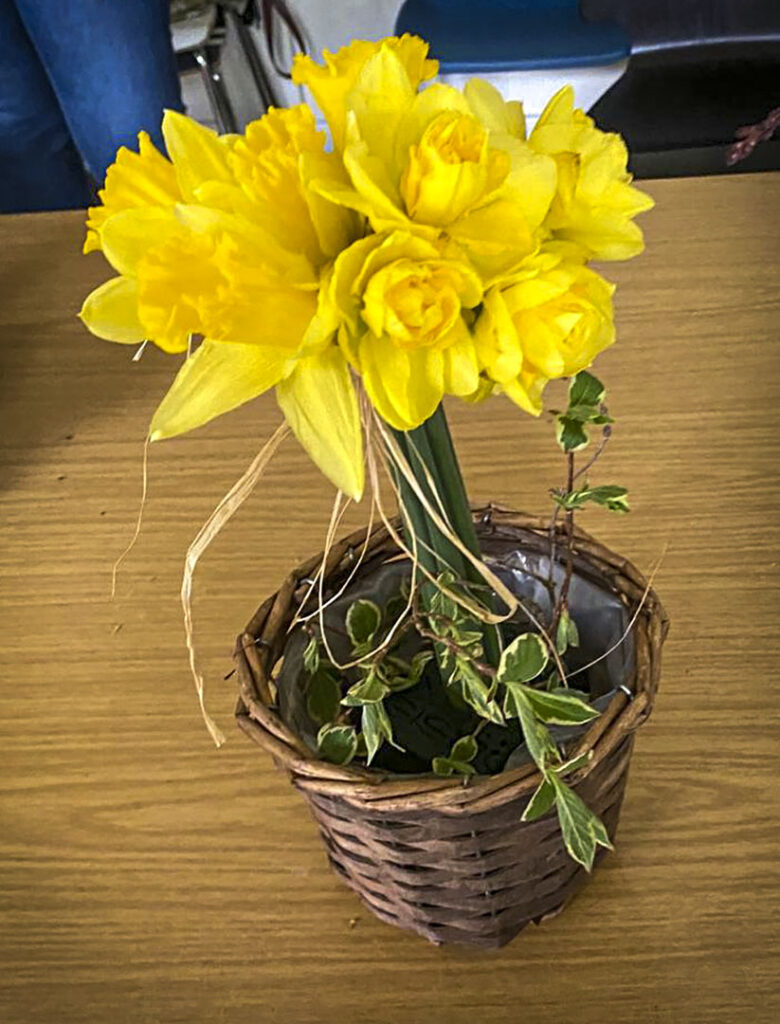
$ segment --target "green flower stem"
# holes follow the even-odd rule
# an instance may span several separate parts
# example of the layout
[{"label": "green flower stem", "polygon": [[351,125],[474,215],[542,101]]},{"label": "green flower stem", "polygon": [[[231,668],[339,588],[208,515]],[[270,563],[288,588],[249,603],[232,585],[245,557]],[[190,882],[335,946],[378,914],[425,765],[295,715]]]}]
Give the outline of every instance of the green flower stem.
[{"label": "green flower stem", "polygon": [[[422,425],[408,433],[393,431],[419,485],[433,506],[437,504],[431,493],[420,459],[424,462],[452,527],[466,548],[476,556],[481,557],[480,548],[463,481],[443,406],[441,404],[434,414]],[[420,538],[424,539],[457,576],[472,583],[484,585],[484,581],[474,566],[441,534],[408,484],[404,483],[401,490],[402,500],[411,502],[407,509],[412,527]],[[500,646],[496,626],[482,626],[486,662],[497,667],[500,657]],[[441,572],[444,567],[435,557],[429,556],[423,563],[431,572]],[[477,596],[484,602],[484,591],[478,591]],[[431,569],[431,562],[437,567]]]}]

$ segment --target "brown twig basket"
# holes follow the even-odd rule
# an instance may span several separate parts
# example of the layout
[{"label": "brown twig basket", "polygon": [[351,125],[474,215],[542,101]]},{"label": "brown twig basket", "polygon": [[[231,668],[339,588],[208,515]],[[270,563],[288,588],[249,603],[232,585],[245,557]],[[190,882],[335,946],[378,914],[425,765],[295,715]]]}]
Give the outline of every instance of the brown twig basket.
[{"label": "brown twig basket", "polygon": [[[588,877],[566,853],[554,812],[534,822],[522,823],[521,815],[540,778],[534,765],[468,780],[430,776],[398,776],[354,766],[338,767],[323,761],[286,726],[274,708],[272,672],[282,654],[291,621],[308,587],[304,582],[320,565],[320,554],[290,573],[278,592],[263,603],[236,644],[240,697],[236,714],[239,726],[288,772],[294,785],[302,792],[319,824],[332,866],[380,919],[416,932],[434,942],[499,948],[527,925],[558,913]],[[603,822],[614,839],[636,730],[651,713],[659,680],[661,651],[669,623],[658,600],[634,565],[609,551],[580,529],[574,537],[575,570],[617,594],[631,616],[642,604],[634,626],[635,666],[630,695],[620,690],[570,753],[594,752],[589,764],[567,780]],[[492,506],[474,511],[479,532],[514,540],[527,551],[548,551],[547,521]],[[325,579],[334,583],[348,571],[367,534],[362,529],[332,547],[325,570]],[[385,528],[376,528],[369,539],[362,567],[367,574],[397,552]]]}]

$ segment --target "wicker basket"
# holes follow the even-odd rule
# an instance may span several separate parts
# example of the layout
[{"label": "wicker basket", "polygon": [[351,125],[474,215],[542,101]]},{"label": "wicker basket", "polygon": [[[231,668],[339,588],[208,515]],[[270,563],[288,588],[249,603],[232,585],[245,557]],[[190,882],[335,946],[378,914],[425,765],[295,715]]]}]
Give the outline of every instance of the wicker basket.
[{"label": "wicker basket", "polygon": [[[240,689],[237,718],[240,727],[287,770],[294,785],[302,792],[319,824],[332,866],[380,919],[422,935],[433,942],[500,948],[528,925],[558,913],[588,876],[565,852],[555,812],[531,823],[522,823],[521,814],[540,778],[533,764],[492,776],[469,779],[392,776],[357,766],[338,767],[322,761],[285,725],[274,708],[272,672],[282,653],[289,624],[308,586],[300,583],[318,568],[318,555],[291,573],[278,592],[264,602],[238,640],[236,651]],[[589,764],[567,780],[604,822],[611,838],[615,835],[636,728],[650,715],[659,679],[661,650],[669,623],[655,594],[649,591],[634,626],[635,667],[630,696],[620,690],[570,754],[594,750]],[[646,590],[646,581],[630,563],[612,553],[578,529],[574,539],[575,571],[616,593],[632,615]],[[492,506],[475,511],[479,531],[515,540],[527,551],[547,551],[548,522]],[[326,568],[326,580],[334,583],[348,570],[366,533],[360,530],[333,547]],[[378,528],[370,536],[365,562],[368,573],[396,551],[385,529]]]}]

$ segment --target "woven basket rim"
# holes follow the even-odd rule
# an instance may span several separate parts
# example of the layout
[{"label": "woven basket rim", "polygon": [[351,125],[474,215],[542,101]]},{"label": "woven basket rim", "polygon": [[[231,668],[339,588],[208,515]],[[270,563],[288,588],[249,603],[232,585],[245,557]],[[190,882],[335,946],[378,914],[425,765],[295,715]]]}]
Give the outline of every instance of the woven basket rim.
[{"label": "woven basket rim", "polygon": [[[337,766],[321,760],[283,721],[274,707],[269,681],[284,647],[293,615],[308,587],[304,582],[319,567],[323,554],[317,554],[292,571],[277,591],[265,600],[237,639],[235,653],[240,695],[236,712],[238,726],[288,771],[299,788],[385,811],[434,808],[454,814],[487,810],[534,789],[542,778],[534,764],[487,776],[441,778],[433,775],[398,775],[354,765]],[[634,626],[635,664],[631,682],[632,698],[621,689],[570,752],[571,757],[593,750],[589,762],[566,780],[575,783],[589,774],[627,734],[639,727],[650,716],[659,681],[661,650],[670,622],[655,592],[632,562],[612,552],[581,528],[574,527],[574,553],[578,573],[591,576],[620,597],[631,616],[645,597]],[[548,550],[550,520],[491,504],[471,509],[481,531],[522,541],[531,549]],[[366,542],[367,528],[360,528],[332,547],[324,572],[329,581],[354,564],[355,550],[366,543],[364,562],[398,553],[385,526],[375,526]],[[565,537],[565,524],[556,526],[560,538]]]}]

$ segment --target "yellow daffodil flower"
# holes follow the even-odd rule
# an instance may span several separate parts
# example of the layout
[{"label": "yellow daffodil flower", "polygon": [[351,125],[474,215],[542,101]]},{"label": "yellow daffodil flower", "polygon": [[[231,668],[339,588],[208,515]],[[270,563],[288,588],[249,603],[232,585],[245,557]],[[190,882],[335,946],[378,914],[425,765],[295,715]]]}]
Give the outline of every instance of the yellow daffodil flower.
[{"label": "yellow daffodil flower", "polygon": [[101,250],[118,275],[88,295],[80,315],[92,333],[127,345],[150,340],[167,352],[189,353],[150,425],[151,439],[169,438],[198,426],[272,388],[292,429],[319,467],[346,494],[359,499],[364,485],[362,434],[353,374],[359,375],[369,399],[388,423],[401,431],[418,427],[447,394],[478,402],[498,388],[529,413],[539,414],[548,380],[577,373],[614,340],[610,285],[584,264],[589,258],[623,259],[642,251],[642,234],[632,219],[653,202],[632,185],[621,138],[601,132],[574,104],[569,87],[553,97],[528,139],[521,104],[505,101],[491,84],[474,78],[462,91],[429,81],[438,71],[423,41],[410,35],[375,42],[357,41],[317,62],[299,55],[292,78],[309,89],[325,115],[334,144],[330,151],[307,105],[269,112],[239,135],[220,136],[181,114],[166,112],[163,124],[167,158],[141,132],[137,154],[123,148],[107,174],[100,205],[89,210],[84,250]]},{"label": "yellow daffodil flower", "polygon": [[[340,96],[338,123],[343,139],[343,159],[350,185],[324,174],[311,180],[312,189],[367,216],[374,231],[407,230],[433,241],[442,236],[457,241],[467,252],[470,260],[486,279],[519,261],[535,249],[555,190],[555,161],[533,151],[523,139],[522,109],[506,103],[488,83],[475,80],[462,92],[438,83],[417,92],[418,81],[408,70],[391,40],[359,54],[363,63],[351,62],[348,86]],[[305,66],[309,77],[317,66],[310,61]]]},{"label": "yellow daffodil flower", "polygon": [[[171,437],[198,426],[275,386],[289,423],[316,463],[345,493],[358,498],[363,490],[362,438],[356,398],[346,362],[317,318],[319,280],[334,255],[354,238],[360,224],[355,214],[305,190],[308,161],[326,160],[323,134],[315,132],[312,114],[305,107],[272,112],[226,146],[213,133],[180,115],[166,114],[164,132],[172,163],[145,145],[135,161],[123,156],[123,176],[108,173],[102,214],[90,216],[105,256],[120,275],[97,289],[86,300],[80,316],[92,332],[107,339],[136,344],[149,338],[168,352],[186,351],[192,334],[208,338],[187,360],[152,421],[151,439]],[[161,163],[170,167],[168,195],[163,196],[149,187],[161,177]]]},{"label": "yellow daffodil flower", "polygon": [[627,169],[628,156],[625,144],[619,135],[598,130],[591,118],[574,106],[574,95],[571,86],[565,86],[550,100],[531,133],[528,144],[535,152],[554,158],[557,169],[557,188],[546,224],[555,238],[571,241],[579,245],[585,258],[620,260],[630,258],[640,253],[644,247],[642,231],[631,219],[654,206],[653,200],[631,184],[632,178]]},{"label": "yellow daffodil flower", "polygon": [[443,252],[435,244],[404,231],[370,235],[355,243],[337,259],[330,285],[331,305],[340,323],[339,340],[348,360],[361,377],[370,400],[385,420],[397,429],[408,430],[420,425],[434,412],[445,393],[469,397],[479,388],[479,372],[473,340],[462,314],[478,305],[483,295],[481,281],[471,266],[456,254]]},{"label": "yellow daffodil flower", "polygon": [[542,410],[542,393],[549,379],[572,376],[591,364],[596,355],[615,341],[612,305],[613,286],[584,265],[565,260],[559,252],[544,250],[532,258],[510,281],[492,287],[486,295],[483,309],[474,330],[476,348],[481,368],[488,378],[498,384],[513,401],[526,411],[537,416]]},{"label": "yellow daffodil flower", "polygon": [[321,66],[305,54],[298,54],[293,60],[292,79],[295,84],[307,86],[328,123],[337,151],[344,148],[348,106],[347,98],[369,59],[383,48],[392,51],[396,56],[413,91],[422,83],[434,77],[438,71],[438,61],[428,59],[428,44],[418,37],[406,34],[400,37],[390,37],[378,42],[356,40],[334,53],[323,49],[322,56],[324,62]]}]

